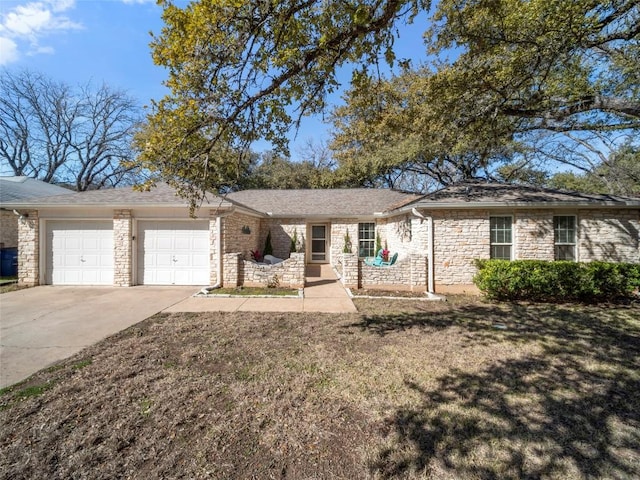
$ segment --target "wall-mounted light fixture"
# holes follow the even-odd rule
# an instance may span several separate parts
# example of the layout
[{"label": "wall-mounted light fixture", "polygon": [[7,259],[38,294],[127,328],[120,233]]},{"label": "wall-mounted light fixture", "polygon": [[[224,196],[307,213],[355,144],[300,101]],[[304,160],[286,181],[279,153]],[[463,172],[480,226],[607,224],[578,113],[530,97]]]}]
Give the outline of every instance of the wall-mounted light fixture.
[{"label": "wall-mounted light fixture", "polygon": [[18,216],[20,221],[23,222],[24,222],[24,219],[29,217],[28,213],[22,214],[17,211],[18,210],[13,209],[13,213],[17,216]]},{"label": "wall-mounted light fixture", "polygon": [[250,227],[245,225],[241,228],[241,232],[244,234],[250,234],[251,232],[251,231]]}]

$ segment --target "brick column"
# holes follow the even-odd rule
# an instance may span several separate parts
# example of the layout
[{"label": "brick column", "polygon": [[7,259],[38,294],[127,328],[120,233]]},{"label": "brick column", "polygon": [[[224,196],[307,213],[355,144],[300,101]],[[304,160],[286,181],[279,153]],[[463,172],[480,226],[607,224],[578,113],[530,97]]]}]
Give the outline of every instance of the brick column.
[{"label": "brick column", "polygon": [[218,278],[218,238],[217,240],[218,232],[218,222],[220,221],[215,210],[210,210],[209,217],[209,234],[210,246],[209,250],[210,254],[210,284],[214,285],[217,283],[221,283],[221,279]]},{"label": "brick column", "polygon": [[285,281],[289,284],[291,288],[303,288],[305,281],[305,253],[290,253],[290,259],[287,261],[288,265],[288,271],[286,275]]},{"label": "brick column", "polygon": [[114,286],[128,287],[132,285],[132,214],[131,210],[114,210],[113,224],[114,244]]},{"label": "brick column", "polygon": [[222,286],[232,288],[239,285],[240,277],[240,263],[242,260],[242,253],[228,253],[223,255],[223,273]]},{"label": "brick column", "polygon": [[39,218],[37,210],[31,210],[24,212],[18,223],[18,285],[33,286],[39,285],[39,279],[40,275],[39,268]]},{"label": "brick column", "polygon": [[347,288],[359,288],[360,281],[359,266],[359,260],[357,255],[353,253],[343,253],[343,266],[342,281],[343,285]]}]

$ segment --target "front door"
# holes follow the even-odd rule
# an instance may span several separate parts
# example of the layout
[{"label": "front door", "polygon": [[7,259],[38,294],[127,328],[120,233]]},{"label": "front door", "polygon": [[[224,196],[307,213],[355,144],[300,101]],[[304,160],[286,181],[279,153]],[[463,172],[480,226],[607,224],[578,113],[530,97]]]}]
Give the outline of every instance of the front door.
[{"label": "front door", "polygon": [[328,263],[328,247],[327,249],[328,241],[328,228],[326,224],[316,224],[310,226],[311,230],[311,254],[310,263]]}]

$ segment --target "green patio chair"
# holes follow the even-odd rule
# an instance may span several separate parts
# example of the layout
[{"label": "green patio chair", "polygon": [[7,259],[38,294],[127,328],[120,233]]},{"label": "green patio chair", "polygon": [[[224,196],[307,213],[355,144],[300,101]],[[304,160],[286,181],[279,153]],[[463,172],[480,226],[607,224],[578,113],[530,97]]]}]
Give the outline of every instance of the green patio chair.
[{"label": "green patio chair", "polygon": [[375,258],[371,257],[366,258],[364,261],[365,264],[371,266],[381,266],[382,262],[383,262],[382,257],[382,253],[383,249],[380,249],[377,254]]},{"label": "green patio chair", "polygon": [[381,262],[380,266],[392,266],[396,262],[398,257],[398,253],[396,252],[390,259],[389,261],[385,262]]}]

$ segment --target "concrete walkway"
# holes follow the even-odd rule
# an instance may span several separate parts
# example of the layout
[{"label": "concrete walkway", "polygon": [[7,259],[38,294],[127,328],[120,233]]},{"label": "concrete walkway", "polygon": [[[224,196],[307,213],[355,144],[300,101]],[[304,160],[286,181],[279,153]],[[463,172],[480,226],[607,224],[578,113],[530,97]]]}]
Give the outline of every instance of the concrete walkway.
[{"label": "concrete walkway", "polygon": [[306,284],[304,290],[304,298],[295,297],[285,298],[251,298],[229,297],[190,297],[164,310],[171,313],[182,312],[209,312],[214,311],[233,312],[240,311],[263,312],[327,312],[331,313],[358,312],[344,288],[335,275],[330,265],[308,265],[306,272]]}]

